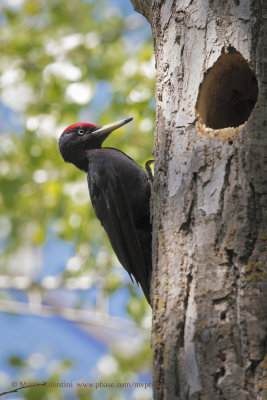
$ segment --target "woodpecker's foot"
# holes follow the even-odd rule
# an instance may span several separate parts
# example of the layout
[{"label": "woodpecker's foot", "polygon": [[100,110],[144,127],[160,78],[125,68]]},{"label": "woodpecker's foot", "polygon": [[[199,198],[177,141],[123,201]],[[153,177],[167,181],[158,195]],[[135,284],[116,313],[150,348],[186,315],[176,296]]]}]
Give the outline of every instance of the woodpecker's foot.
[{"label": "woodpecker's foot", "polygon": [[150,166],[153,162],[154,164],[154,160],[148,160],[145,164],[145,168],[149,176],[150,183],[152,184],[153,182],[153,174],[152,170]]}]

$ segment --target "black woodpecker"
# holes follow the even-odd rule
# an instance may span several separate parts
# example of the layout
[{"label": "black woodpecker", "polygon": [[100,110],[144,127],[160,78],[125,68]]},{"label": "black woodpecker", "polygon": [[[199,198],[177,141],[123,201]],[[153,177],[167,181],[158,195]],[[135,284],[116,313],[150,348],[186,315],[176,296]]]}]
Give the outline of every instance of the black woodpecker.
[{"label": "black woodpecker", "polygon": [[88,184],[91,201],[97,217],[105,229],[111,244],[120,262],[129,274],[132,280],[132,275],[141,286],[147,300],[150,305],[150,284],[152,267],[151,260],[151,247],[152,239],[151,235],[150,210],[149,202],[151,193],[149,178],[147,172],[132,159],[118,149],[107,147],[102,147],[104,140],[115,130],[133,119],[129,118],[103,126],[99,126],[87,123],[77,123],[66,128],[59,139],[59,150],[65,162],[71,163],[81,170],[87,173]]}]

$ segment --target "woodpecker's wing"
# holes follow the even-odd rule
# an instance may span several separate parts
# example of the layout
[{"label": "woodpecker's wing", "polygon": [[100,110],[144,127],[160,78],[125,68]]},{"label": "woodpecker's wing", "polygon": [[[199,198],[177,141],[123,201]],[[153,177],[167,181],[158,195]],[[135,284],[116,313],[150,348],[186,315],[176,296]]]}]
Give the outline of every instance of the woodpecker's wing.
[{"label": "woodpecker's wing", "polygon": [[95,160],[90,161],[88,172],[88,183],[91,200],[96,214],[106,231],[112,246],[118,258],[122,265],[127,271],[132,279],[132,275],[141,286],[148,301],[150,303],[148,271],[145,262],[143,253],[134,223],[131,207],[127,194],[111,161],[106,157],[99,157]]}]

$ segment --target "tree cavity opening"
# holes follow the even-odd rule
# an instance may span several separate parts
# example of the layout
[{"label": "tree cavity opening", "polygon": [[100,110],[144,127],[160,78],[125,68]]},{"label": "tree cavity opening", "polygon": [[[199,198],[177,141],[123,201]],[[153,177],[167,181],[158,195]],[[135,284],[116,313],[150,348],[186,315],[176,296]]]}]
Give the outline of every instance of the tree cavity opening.
[{"label": "tree cavity opening", "polygon": [[255,105],[258,95],[258,85],[255,75],[242,55],[231,46],[226,51],[225,47],[222,54],[207,72],[202,83],[200,85],[196,108],[198,123],[198,127],[203,134],[213,138],[220,139],[224,141],[233,141],[244,127],[244,125],[248,119]]}]

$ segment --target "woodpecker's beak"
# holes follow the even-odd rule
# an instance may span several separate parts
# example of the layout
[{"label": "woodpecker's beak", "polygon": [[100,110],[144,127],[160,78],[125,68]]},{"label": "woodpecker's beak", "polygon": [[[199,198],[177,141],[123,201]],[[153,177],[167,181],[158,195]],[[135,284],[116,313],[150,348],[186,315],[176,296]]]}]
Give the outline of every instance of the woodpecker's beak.
[{"label": "woodpecker's beak", "polygon": [[133,118],[129,118],[122,120],[99,127],[98,129],[93,132],[95,134],[106,137],[113,131],[119,128],[124,125],[133,120]]}]

